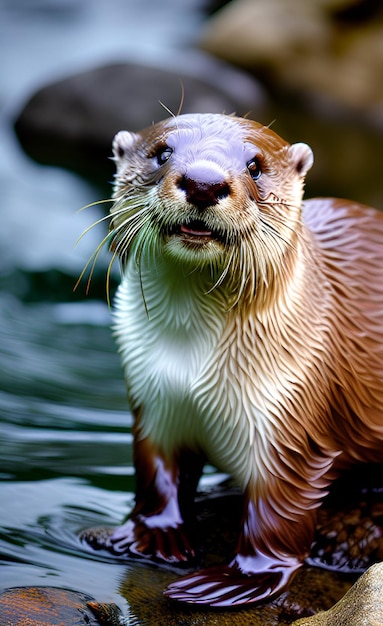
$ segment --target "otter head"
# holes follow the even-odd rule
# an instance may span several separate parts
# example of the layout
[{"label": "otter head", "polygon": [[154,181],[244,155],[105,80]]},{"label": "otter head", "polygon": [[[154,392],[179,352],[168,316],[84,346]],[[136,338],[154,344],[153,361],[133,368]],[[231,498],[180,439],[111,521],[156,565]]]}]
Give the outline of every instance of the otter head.
[{"label": "otter head", "polygon": [[222,283],[224,279],[250,285],[252,293],[261,280],[267,284],[286,256],[294,247],[299,228],[304,178],[313,161],[312,150],[304,143],[290,145],[268,128],[250,120],[223,115],[182,115],[159,123],[139,133],[119,132],[114,139],[113,148],[117,170],[111,224],[113,248],[122,261],[133,252],[138,260],[143,253],[168,257],[178,264],[196,268],[208,268]]}]

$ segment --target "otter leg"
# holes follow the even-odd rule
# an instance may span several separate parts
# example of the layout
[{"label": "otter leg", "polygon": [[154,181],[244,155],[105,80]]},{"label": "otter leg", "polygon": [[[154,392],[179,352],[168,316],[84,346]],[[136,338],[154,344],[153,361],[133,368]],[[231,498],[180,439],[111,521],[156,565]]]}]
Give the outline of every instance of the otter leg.
[{"label": "otter leg", "polygon": [[[314,530],[315,514],[313,510],[294,512],[288,511],[290,502],[286,500],[276,510],[270,498],[251,498],[247,494],[241,534],[239,539],[236,555],[230,564],[203,569],[170,584],[164,594],[171,599],[193,604],[201,604],[218,607],[228,607],[265,601],[280,593],[287,587],[295,573],[302,565],[310,547]],[[286,516],[283,513],[284,503]]]},{"label": "otter leg", "polygon": [[126,554],[173,563],[187,562],[195,557],[195,550],[189,536],[195,491],[203,466],[203,461],[193,453],[185,451],[166,460],[149,438],[141,439],[136,436],[134,444],[134,454],[136,473],[136,504],[127,522],[115,530],[109,538],[107,549],[116,554]]}]

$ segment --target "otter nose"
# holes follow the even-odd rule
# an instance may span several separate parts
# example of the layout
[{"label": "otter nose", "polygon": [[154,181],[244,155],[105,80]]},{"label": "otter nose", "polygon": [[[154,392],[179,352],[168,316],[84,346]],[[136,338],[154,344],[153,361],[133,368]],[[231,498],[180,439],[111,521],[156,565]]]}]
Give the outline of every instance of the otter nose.
[{"label": "otter nose", "polygon": [[230,191],[229,185],[225,181],[213,183],[210,183],[203,180],[196,180],[187,176],[182,176],[178,182],[178,187],[185,192],[187,201],[202,209],[215,204],[222,198],[224,198],[229,195]]},{"label": "otter nose", "polygon": [[217,204],[219,200],[229,195],[230,191],[225,172],[219,164],[213,160],[205,156],[188,164],[186,169],[182,172],[177,183],[178,187],[185,192],[187,201],[197,207],[201,209]]},{"label": "otter nose", "polygon": [[229,195],[230,191],[229,186],[225,181],[215,182],[209,182],[202,180],[197,180],[184,175],[178,180],[178,187],[186,193],[186,198],[188,202],[202,209],[212,205],[217,204],[219,200]]}]

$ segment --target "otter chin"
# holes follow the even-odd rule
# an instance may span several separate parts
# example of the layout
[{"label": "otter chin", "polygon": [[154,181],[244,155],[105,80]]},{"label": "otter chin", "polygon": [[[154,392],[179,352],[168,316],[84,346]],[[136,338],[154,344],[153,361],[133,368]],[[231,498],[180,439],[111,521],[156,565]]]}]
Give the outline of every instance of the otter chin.
[{"label": "otter chin", "polygon": [[109,227],[113,253],[121,262],[122,278],[115,301],[114,330],[124,368],[129,402],[134,414],[134,460],[136,472],[136,501],[129,520],[106,539],[104,547],[118,555],[126,554],[169,563],[193,562],[198,551],[193,542],[193,500],[205,461],[232,476],[244,493],[242,521],[235,553],[230,563],[197,571],[172,583],[164,593],[173,600],[222,607],[262,602],[283,591],[311,551],[317,511],[332,481],[345,469],[357,463],[381,463],[383,456],[383,214],[353,201],[325,198],[302,201],[305,177],[314,162],[311,148],[303,143],[289,144],[269,128],[247,119],[223,115],[182,115],[160,122],[139,133],[119,132],[112,145],[117,169]]}]

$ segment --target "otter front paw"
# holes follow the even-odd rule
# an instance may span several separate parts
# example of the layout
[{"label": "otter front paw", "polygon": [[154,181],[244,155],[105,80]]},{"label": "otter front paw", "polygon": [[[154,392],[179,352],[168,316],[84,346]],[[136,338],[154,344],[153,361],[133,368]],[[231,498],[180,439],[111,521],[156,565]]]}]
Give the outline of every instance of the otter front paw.
[{"label": "otter front paw", "polygon": [[194,549],[184,529],[183,525],[171,526],[156,526],[151,523],[151,518],[138,517],[136,520],[129,520],[123,525],[115,530],[108,538],[106,549],[116,555],[120,556],[124,555],[144,558],[148,560],[160,561],[173,564],[189,562],[195,558],[196,554]]},{"label": "otter front paw", "polygon": [[263,602],[282,592],[291,581],[293,576],[302,563],[294,558],[284,561],[259,554],[253,557],[243,557],[238,555],[230,565],[207,568],[182,578],[169,585],[164,593],[168,598],[186,603],[206,605],[214,607],[230,607]]}]

